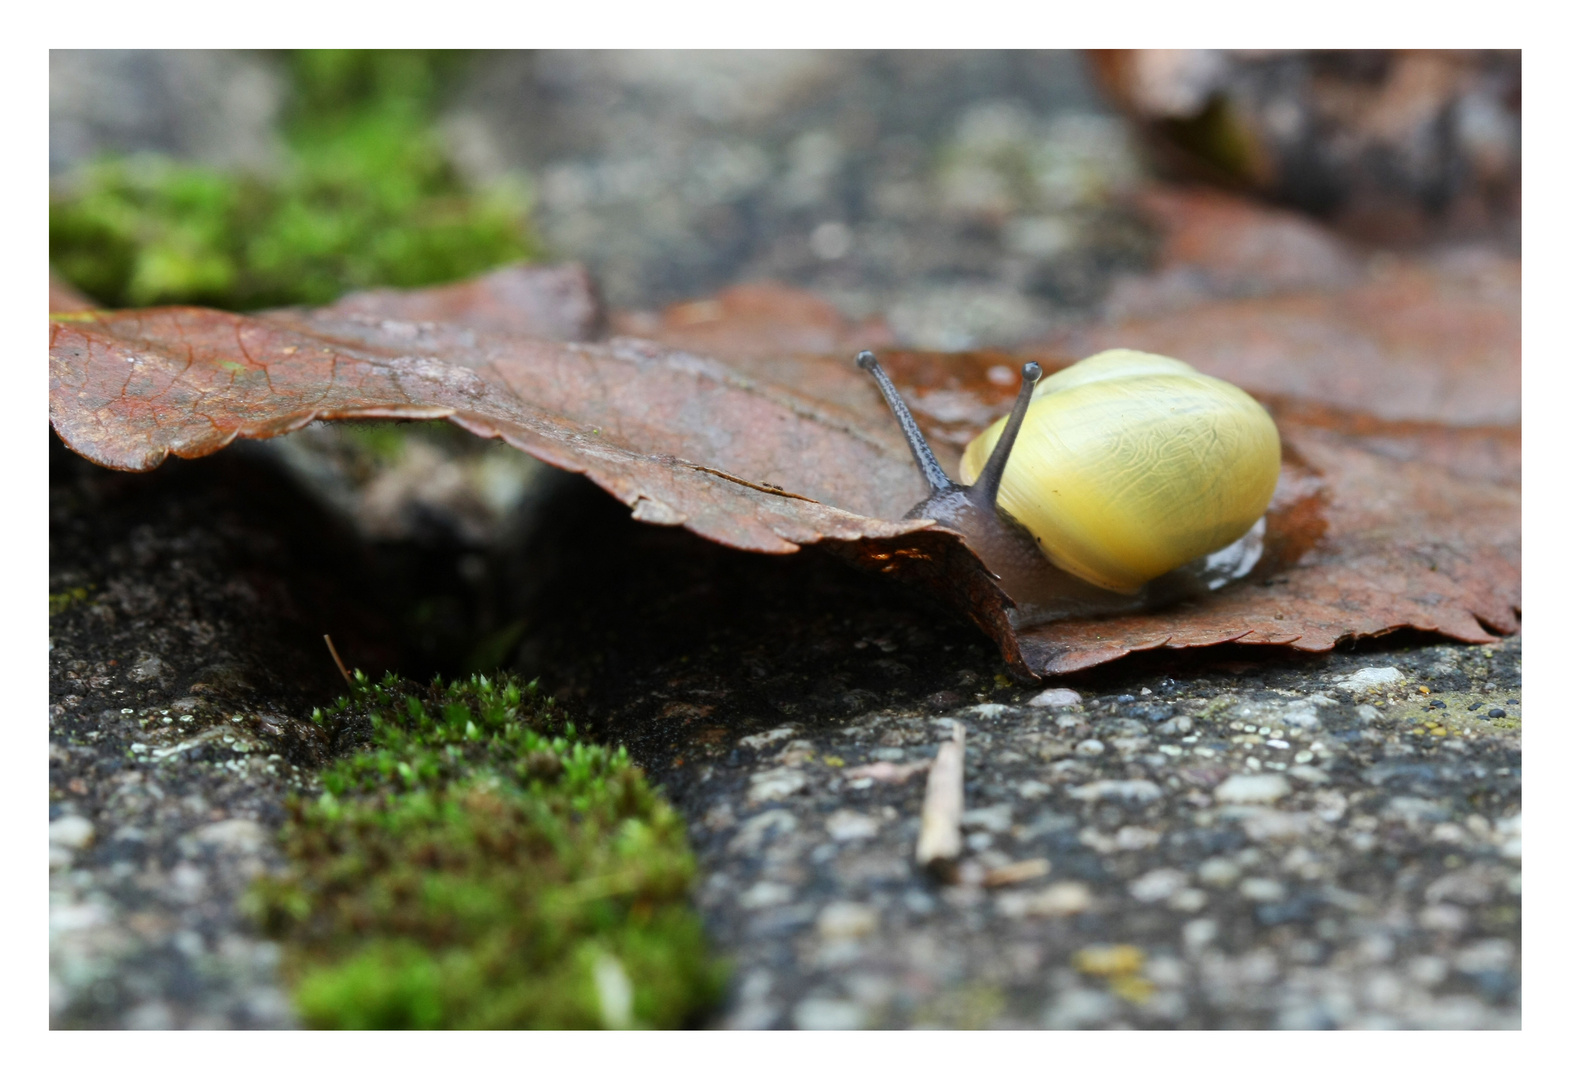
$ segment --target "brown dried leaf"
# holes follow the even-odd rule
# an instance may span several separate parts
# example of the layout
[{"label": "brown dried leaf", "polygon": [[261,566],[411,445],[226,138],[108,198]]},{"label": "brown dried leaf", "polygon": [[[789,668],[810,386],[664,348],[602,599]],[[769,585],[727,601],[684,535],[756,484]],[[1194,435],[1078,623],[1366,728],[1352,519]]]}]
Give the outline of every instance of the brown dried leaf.
[{"label": "brown dried leaf", "polygon": [[[993,636],[1017,672],[1038,675],[1078,670],[1137,650],[1239,641],[1324,651],[1342,639],[1411,625],[1474,641],[1517,628],[1520,501],[1508,481],[1520,467],[1515,428],[1457,428],[1352,415],[1326,406],[1268,397],[1282,430],[1288,461],[1271,513],[1268,555],[1250,581],[1195,603],[1141,616],[1057,623],[1018,634],[1009,625],[1007,600],[957,533],[900,518],[925,492],[877,395],[842,355],[813,355],[826,346],[848,353],[864,331],[780,288],[725,293],[703,318],[645,317],[645,332],[696,343],[696,325],[727,364],[672,345],[624,338],[595,343],[542,340],[590,332],[598,319],[586,278],[516,269],[444,289],[364,294],[325,309],[240,315],[188,308],[66,315],[51,326],[51,420],[66,443],[101,464],[127,469],[152,469],[169,453],[195,458],[241,437],[271,437],[320,418],[380,417],[445,418],[483,437],[497,437],[557,467],[584,473],[650,523],[677,525],[740,549],[781,554],[823,542],[872,569],[914,582],[949,600]],[[892,353],[887,363],[948,458],[1012,397],[1018,357]],[[568,316],[531,297],[531,288],[556,297]]]},{"label": "brown dried leaf", "polygon": [[1146,193],[1140,203],[1166,233],[1157,272],[1118,283],[1107,302],[1107,319],[1059,333],[1041,344],[1050,354],[1080,357],[1114,346],[1143,349],[1183,358],[1201,370],[1259,393],[1283,394],[1395,420],[1434,420],[1463,425],[1519,423],[1521,403],[1521,262],[1480,248],[1458,249],[1436,258],[1358,256],[1343,242],[1308,218],[1213,193],[1158,190]]},{"label": "brown dried leaf", "polygon": [[414,323],[333,312],[242,315],[192,308],[157,308],[134,312],[88,314],[51,325],[51,419],[63,440],[79,453],[110,467],[143,471],[157,466],[168,453],[190,458],[212,453],[237,437],[267,438],[321,419],[362,417],[445,418],[483,437],[498,437],[554,466],[585,474],[631,507],[639,520],[684,525],[701,535],[744,550],[783,553],[822,539],[896,535],[912,527],[891,522],[921,494],[902,447],[887,438],[868,438],[779,389],[748,380],[715,362],[657,345],[622,338],[605,344],[563,344],[507,335],[481,335],[452,324]]},{"label": "brown dried leaf", "polygon": [[[1462,641],[1485,642],[1520,628],[1520,498],[1516,491],[1495,482],[1464,479],[1431,459],[1393,459],[1365,438],[1290,420],[1277,414],[1289,460],[1267,520],[1267,553],[1249,579],[1205,598],[1154,613],[1097,620],[1073,620],[1036,628],[1021,635],[1020,647],[1027,667],[1042,673],[1077,671],[1142,649],[1194,647],[1228,642],[1287,645],[1306,651],[1326,651],[1347,638],[1379,635],[1399,627],[1438,632]],[[1499,442],[1519,446],[1519,441],[1503,434]]]},{"label": "brown dried leaf", "polygon": [[853,325],[831,304],[810,293],[771,282],[757,282],[726,288],[710,298],[673,304],[659,312],[616,312],[610,318],[614,333],[658,340],[703,355],[727,359],[771,363],[783,357],[799,354],[826,354],[883,348],[893,343],[891,331],[878,319]]},{"label": "brown dried leaf", "polygon": [[581,265],[571,264],[559,266],[514,266],[472,280],[418,290],[378,289],[348,295],[325,310],[341,315],[392,319],[410,322],[454,322],[474,331],[512,333],[552,341],[584,341],[603,336],[607,318],[594,282]]},{"label": "brown dried leaf", "polygon": [[1394,419],[1435,419],[1457,424],[1510,424],[1520,419],[1520,269],[1491,262],[1472,276],[1408,264],[1396,264],[1353,290],[1202,302],[1182,311],[1077,329],[1045,343],[1054,351],[1085,356],[1115,345],[1182,357],[1199,369],[1252,390],[1271,391]]}]

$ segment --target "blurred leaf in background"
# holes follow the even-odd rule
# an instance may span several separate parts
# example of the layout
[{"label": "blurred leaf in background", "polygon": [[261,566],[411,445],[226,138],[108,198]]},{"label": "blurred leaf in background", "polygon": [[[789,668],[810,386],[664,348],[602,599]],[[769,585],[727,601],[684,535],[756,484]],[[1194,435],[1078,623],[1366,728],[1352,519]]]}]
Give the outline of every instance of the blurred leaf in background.
[{"label": "blurred leaf in background", "polygon": [[444,92],[466,65],[467,54],[449,51],[304,50],[280,56],[291,83],[284,164],[274,174],[238,174],[149,154],[102,158],[59,181],[51,198],[51,262],[62,276],[100,302],[116,307],[190,303],[242,310],[278,305],[326,303],[347,290],[378,285],[417,286],[460,278],[537,253],[527,222],[529,195],[521,178],[477,192],[466,187],[445,150],[434,121]]}]

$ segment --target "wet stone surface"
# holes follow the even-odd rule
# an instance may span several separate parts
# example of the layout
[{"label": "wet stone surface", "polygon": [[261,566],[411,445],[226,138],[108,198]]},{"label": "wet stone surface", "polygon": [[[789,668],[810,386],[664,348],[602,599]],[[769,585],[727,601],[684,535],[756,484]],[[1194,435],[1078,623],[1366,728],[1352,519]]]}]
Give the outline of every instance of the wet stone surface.
[{"label": "wet stone surface", "polygon": [[447,113],[445,131],[458,163],[482,180],[519,167],[536,179],[536,224],[550,248],[589,265],[613,308],[651,307],[702,296],[735,283],[769,278],[812,288],[854,317],[882,316],[902,343],[941,350],[1012,344],[1040,337],[1060,318],[1100,301],[1117,274],[1145,268],[1156,248],[1155,231],[1117,199],[1140,179],[1140,160],[1130,132],[1101,99],[1082,57],[1072,52],[922,52],[784,51],[759,53],[562,52],[495,55],[482,61]]},{"label": "wet stone surface", "polygon": [[[717,942],[736,964],[731,998],[716,1024],[741,1027],[935,1026],[1076,1027],[1513,1027],[1519,1024],[1520,844],[1520,704],[1520,641],[1480,647],[1420,643],[1307,656],[1240,648],[1142,658],[1089,673],[1032,707],[1042,688],[1012,685],[986,640],[945,614],[820,557],[777,560],[689,550],[683,534],[601,521],[593,503],[562,575],[583,587],[583,611],[618,606],[627,618],[591,652],[571,628],[535,656],[602,738],[624,741],[686,814],[706,876],[698,898]],[[913,863],[927,765],[956,722],[966,727],[965,854],[953,883],[929,881]]]},{"label": "wet stone surface", "polygon": [[[721,762],[689,766],[681,800],[693,815],[695,841],[711,869],[701,897],[720,939],[738,952],[738,987],[723,1022],[736,1026],[1363,1027],[1515,1027],[1519,921],[1519,744],[1513,731],[1484,720],[1442,735],[1416,723],[1404,683],[1395,701],[1339,691],[1333,679],[1368,658],[1336,656],[1327,663],[1270,670],[1250,679],[1163,677],[1162,696],[1142,696],[1132,682],[1065,711],[988,702],[945,712],[864,712],[845,725],[787,724],[748,736]],[[954,722],[967,726],[965,849],[956,884],[934,887],[913,866],[924,769]],[[1414,673],[1456,658],[1443,646],[1380,657]],[[1114,971],[1097,967],[1096,949],[1132,946]],[[1481,675],[1511,658],[1468,656]]]},{"label": "wet stone surface", "polygon": [[306,718],[343,688],[319,636],[333,626],[338,644],[389,659],[352,561],[344,559],[344,536],[275,471],[256,468],[244,454],[192,467],[178,462],[151,476],[117,475],[77,459],[55,443],[51,455],[49,806],[51,1022],[56,1027],[274,1027],[291,1025],[291,1008],[275,977],[278,949],[252,932],[237,905],[251,878],[280,861],[275,842],[286,792],[301,787],[333,752]]}]

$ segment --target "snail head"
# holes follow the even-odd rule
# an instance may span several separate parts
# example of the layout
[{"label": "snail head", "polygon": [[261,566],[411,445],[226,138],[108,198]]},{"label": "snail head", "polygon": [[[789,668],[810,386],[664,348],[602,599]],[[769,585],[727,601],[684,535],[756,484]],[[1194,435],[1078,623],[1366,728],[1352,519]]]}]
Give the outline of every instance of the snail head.
[{"label": "snail head", "polygon": [[1041,576],[1047,562],[1030,534],[997,505],[1000,482],[1042,371],[1039,364],[1027,361],[1021,368],[1022,385],[1004,428],[974,484],[967,486],[955,482],[945,473],[904,402],[872,352],[863,350],[856,358],[857,367],[870,373],[897,421],[914,458],[929,487],[931,493],[908,512],[906,518],[928,518],[965,536],[969,546],[1012,595],[1018,595],[1025,583]]}]

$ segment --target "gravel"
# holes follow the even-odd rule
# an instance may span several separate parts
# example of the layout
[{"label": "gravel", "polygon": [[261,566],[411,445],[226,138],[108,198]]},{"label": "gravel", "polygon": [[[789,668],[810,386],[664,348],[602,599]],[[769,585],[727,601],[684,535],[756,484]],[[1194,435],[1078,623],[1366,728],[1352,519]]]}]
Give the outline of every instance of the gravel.
[{"label": "gravel", "polygon": [[177,464],[152,476],[127,476],[92,467],[55,444],[51,459],[51,594],[82,588],[82,598],[51,618],[49,665],[50,1016],[54,1027],[215,1028],[293,1026],[293,1010],[277,977],[278,948],[257,936],[240,911],[240,899],[257,872],[282,864],[274,840],[288,792],[299,789],[326,756],[308,720],[312,706],[329,702],[342,687],[321,649],[320,626],[336,626],[342,643],[366,641],[356,630],[365,617],[352,563],[336,563],[339,533],[274,470],[258,469],[244,454],[190,469]]}]

